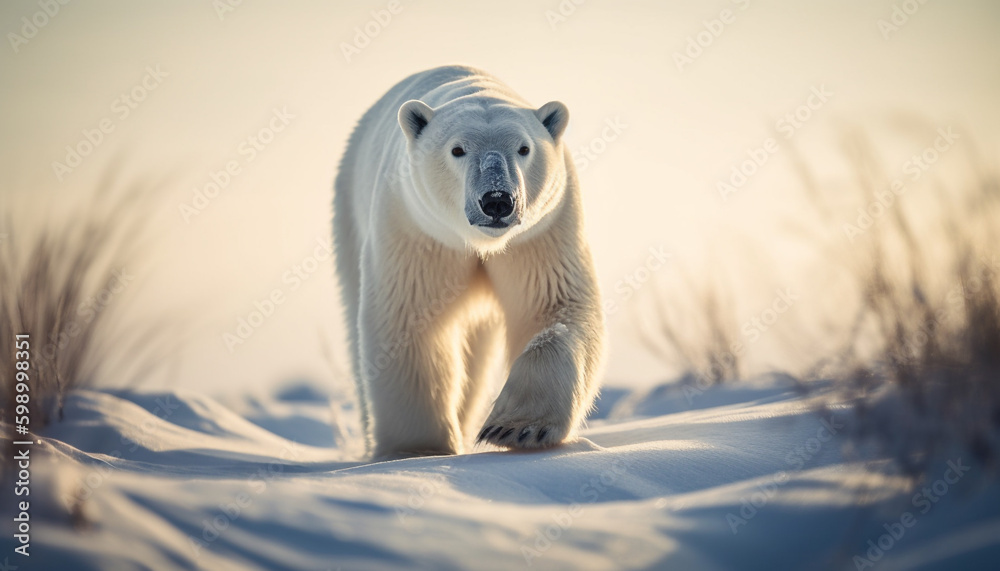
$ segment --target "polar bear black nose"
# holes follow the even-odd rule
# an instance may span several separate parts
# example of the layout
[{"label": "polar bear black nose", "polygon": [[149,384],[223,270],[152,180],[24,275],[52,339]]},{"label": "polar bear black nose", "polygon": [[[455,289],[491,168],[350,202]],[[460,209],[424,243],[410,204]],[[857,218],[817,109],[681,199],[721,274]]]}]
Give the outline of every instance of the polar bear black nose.
[{"label": "polar bear black nose", "polygon": [[493,191],[485,194],[480,201],[480,207],[484,214],[494,219],[503,218],[511,214],[514,208],[513,199],[510,193],[502,191]]}]

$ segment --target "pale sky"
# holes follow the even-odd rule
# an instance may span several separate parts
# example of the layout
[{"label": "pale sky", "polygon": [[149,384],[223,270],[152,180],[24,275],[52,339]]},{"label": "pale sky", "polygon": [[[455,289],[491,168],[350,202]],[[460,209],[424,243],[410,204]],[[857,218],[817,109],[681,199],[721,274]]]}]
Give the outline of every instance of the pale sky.
[{"label": "pale sky", "polygon": [[[871,137],[887,172],[900,171],[909,156],[933,143],[937,129],[951,127],[961,135],[959,152],[945,156],[933,174],[947,181],[962,176],[965,152],[973,150],[994,169],[1000,156],[1000,4],[984,0],[912,2],[859,0],[802,3],[789,0],[688,2],[528,1],[497,5],[457,1],[279,2],[248,1],[222,14],[211,0],[182,2],[71,2],[48,17],[34,0],[0,3],[0,27],[7,40],[0,52],[0,205],[21,217],[76,212],[89,201],[98,177],[115,163],[125,178],[164,185],[149,224],[158,244],[142,262],[146,286],[130,301],[135,320],[183,315],[192,325],[183,349],[169,359],[176,366],[172,382],[207,389],[232,383],[264,385],[300,376],[324,381],[331,375],[318,355],[327,338],[339,362],[346,353],[330,261],[296,281],[287,276],[329,238],[331,186],[353,123],[392,85],[415,71],[455,62],[488,69],[537,106],[555,98],[568,104],[571,116],[566,143],[588,161],[581,173],[590,238],[605,295],[623,308],[611,315],[612,349],[607,378],[616,383],[664,379],[676,372],[634,350],[633,322],[643,299],[678,281],[683,272],[732,280],[737,324],[750,319],[772,303],[775,288],[794,287],[805,293],[789,315],[825,311],[830,302],[810,279],[821,256],[787,229],[799,224],[835,239],[840,227],[819,228],[790,165],[793,147],[833,187],[850,179],[840,150],[844,130],[861,129]],[[222,337],[275,288],[286,300],[246,343],[229,352]],[[725,201],[716,187],[734,167],[767,145],[774,138],[767,162]],[[180,208],[234,160],[239,168],[226,189],[186,221]],[[616,284],[643,268],[652,247],[674,255],[630,300]],[[70,173],[52,167],[102,125],[109,131]],[[281,128],[251,153],[248,138],[269,127]]]}]

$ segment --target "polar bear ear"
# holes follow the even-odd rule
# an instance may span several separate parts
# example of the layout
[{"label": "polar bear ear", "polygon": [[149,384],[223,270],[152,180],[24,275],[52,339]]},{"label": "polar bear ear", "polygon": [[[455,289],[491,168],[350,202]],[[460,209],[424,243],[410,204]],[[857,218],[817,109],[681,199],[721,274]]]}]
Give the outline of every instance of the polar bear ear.
[{"label": "polar bear ear", "polygon": [[544,105],[535,111],[535,114],[544,127],[548,130],[553,140],[557,142],[565,130],[568,124],[568,109],[564,104],[558,101],[552,101]]},{"label": "polar bear ear", "polygon": [[398,112],[398,122],[403,132],[411,142],[416,140],[434,115],[434,110],[422,101],[418,100],[409,100],[402,105]]}]

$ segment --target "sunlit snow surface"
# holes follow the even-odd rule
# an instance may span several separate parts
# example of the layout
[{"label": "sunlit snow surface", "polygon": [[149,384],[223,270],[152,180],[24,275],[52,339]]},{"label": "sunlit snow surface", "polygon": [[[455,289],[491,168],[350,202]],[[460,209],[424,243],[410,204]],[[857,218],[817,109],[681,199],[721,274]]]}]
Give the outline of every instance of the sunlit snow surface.
[{"label": "sunlit snow surface", "polygon": [[578,442],[542,452],[515,453],[477,448],[465,455],[360,463],[357,415],[349,394],[328,394],[306,385],[292,386],[266,398],[246,396],[221,403],[196,393],[76,392],[66,403],[65,420],[46,429],[35,451],[48,450],[47,461],[33,466],[32,556],[22,569],[307,569],[319,571],[343,569],[772,569],[857,568],[871,546],[908,511],[916,521],[874,563],[876,569],[987,569],[1000,558],[1000,496],[970,469],[922,514],[904,481],[868,470],[854,455],[845,460],[840,437],[850,415],[843,408],[821,413],[790,383],[776,377],[753,384],[693,391],[665,385],[644,393],[608,388],[596,415]]}]

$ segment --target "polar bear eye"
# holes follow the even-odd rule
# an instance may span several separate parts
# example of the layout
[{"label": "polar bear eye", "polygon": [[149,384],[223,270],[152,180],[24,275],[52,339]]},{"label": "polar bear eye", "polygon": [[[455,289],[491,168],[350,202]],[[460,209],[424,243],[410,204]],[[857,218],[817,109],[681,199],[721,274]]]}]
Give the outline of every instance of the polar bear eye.
[{"label": "polar bear eye", "polygon": [[456,157],[460,157],[466,155],[465,151],[461,147],[457,146],[451,150],[451,154]]},{"label": "polar bear eye", "polygon": [[528,146],[523,146],[518,150],[518,154],[522,156],[525,156],[529,154],[530,150]]}]

